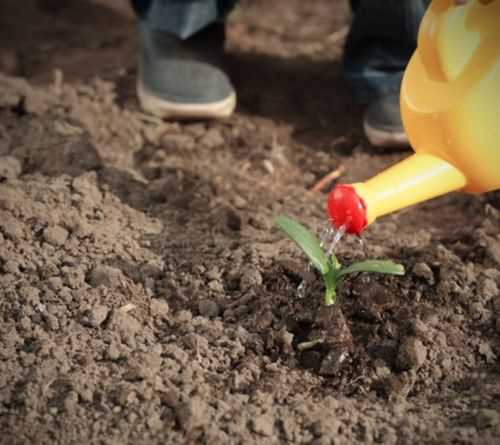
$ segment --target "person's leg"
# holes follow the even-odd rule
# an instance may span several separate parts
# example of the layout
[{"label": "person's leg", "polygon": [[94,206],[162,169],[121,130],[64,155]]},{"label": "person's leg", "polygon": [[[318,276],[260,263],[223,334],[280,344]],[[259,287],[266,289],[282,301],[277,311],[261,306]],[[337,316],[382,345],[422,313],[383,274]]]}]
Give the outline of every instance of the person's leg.
[{"label": "person's leg", "polygon": [[353,22],[346,43],[344,55],[344,74],[352,86],[354,94],[359,101],[370,104],[364,119],[365,132],[373,145],[379,146],[400,145],[407,144],[399,112],[399,92],[403,72],[416,46],[419,25],[430,0],[351,0],[354,14]]},{"label": "person's leg", "polygon": [[147,24],[149,28],[155,31],[167,33],[171,34],[182,40],[188,39],[193,36],[198,32],[216,23],[222,23],[226,15],[231,11],[237,0],[131,0],[133,8],[141,21]]},{"label": "person's leg", "polygon": [[235,108],[236,96],[230,81],[221,67],[224,47],[224,18],[234,5],[236,0],[132,0],[132,4],[138,16],[141,41],[141,53],[138,82],[138,96],[142,107],[147,111],[162,117],[171,118],[219,118],[229,116]]}]

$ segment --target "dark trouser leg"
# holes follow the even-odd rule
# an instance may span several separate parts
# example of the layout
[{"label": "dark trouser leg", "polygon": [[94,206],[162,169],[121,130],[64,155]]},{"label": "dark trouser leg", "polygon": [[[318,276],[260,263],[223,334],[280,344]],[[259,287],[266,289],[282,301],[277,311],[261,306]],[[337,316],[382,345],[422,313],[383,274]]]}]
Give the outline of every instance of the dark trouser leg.
[{"label": "dark trouser leg", "polygon": [[419,25],[430,0],[350,0],[354,11],[354,19],[347,39],[344,56],[344,74],[353,87],[354,93],[361,102],[368,102],[378,97],[398,92],[404,70],[416,46]]},{"label": "dark trouser leg", "polygon": [[236,0],[131,0],[133,6],[141,21],[145,23],[151,30],[165,32],[181,39],[187,39],[203,29],[211,25],[222,21],[228,12],[234,7]]}]

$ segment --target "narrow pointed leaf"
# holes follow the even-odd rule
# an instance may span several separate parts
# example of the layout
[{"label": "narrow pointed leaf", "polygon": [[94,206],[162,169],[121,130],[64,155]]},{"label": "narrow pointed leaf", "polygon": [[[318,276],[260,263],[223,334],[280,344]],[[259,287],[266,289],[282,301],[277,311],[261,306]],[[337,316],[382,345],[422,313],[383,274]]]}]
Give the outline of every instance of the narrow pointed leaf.
[{"label": "narrow pointed leaf", "polygon": [[299,246],[316,269],[323,275],[327,274],[330,268],[327,257],[320,245],[318,239],[307,229],[299,223],[285,216],[281,216],[276,219],[276,225],[293,241]]},{"label": "narrow pointed leaf", "polygon": [[345,268],[341,269],[338,273],[339,277],[352,273],[363,272],[379,273],[383,274],[400,275],[405,275],[405,268],[401,265],[388,260],[366,260],[368,261],[359,262]]},{"label": "narrow pointed leaf", "polygon": [[338,259],[334,253],[331,254],[330,260],[331,268],[336,272],[340,270],[341,270],[342,266]]}]

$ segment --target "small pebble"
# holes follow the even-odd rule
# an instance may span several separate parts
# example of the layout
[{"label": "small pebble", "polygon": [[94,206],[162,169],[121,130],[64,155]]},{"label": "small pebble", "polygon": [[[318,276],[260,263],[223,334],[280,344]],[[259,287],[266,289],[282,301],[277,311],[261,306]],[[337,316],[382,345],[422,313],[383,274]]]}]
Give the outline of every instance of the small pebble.
[{"label": "small pebble", "polygon": [[117,346],[116,345],[112,343],[108,348],[106,352],[106,355],[109,360],[115,360],[119,359],[121,355],[119,350]]},{"label": "small pebble", "polygon": [[21,164],[15,157],[9,156],[0,157],[0,179],[14,179],[18,177],[21,173],[22,169]]},{"label": "small pebble", "polygon": [[60,226],[56,225],[57,226],[51,226],[44,229],[43,234],[43,239],[48,243],[52,245],[57,247],[61,246],[65,244],[68,238],[69,234],[67,230]]},{"label": "small pebble", "polygon": [[236,209],[241,209],[247,206],[248,204],[248,202],[242,197],[238,195],[235,195],[232,200],[232,203]]},{"label": "small pebble", "polygon": [[421,320],[417,318],[413,321],[411,325],[411,329],[414,335],[420,338],[425,338],[429,330],[428,326]]},{"label": "small pebble", "polygon": [[430,283],[434,282],[434,275],[432,270],[427,264],[423,262],[419,262],[414,265],[413,269],[413,273],[417,276],[424,279]]},{"label": "small pebble", "polygon": [[48,287],[55,292],[60,290],[63,286],[63,282],[61,278],[59,277],[50,277],[47,281]]},{"label": "small pebble", "polygon": [[338,374],[344,362],[348,357],[348,353],[344,347],[340,346],[333,349],[326,356],[323,360],[319,372],[320,375],[329,376],[333,376]]},{"label": "small pebble", "polygon": [[151,311],[154,315],[162,317],[166,316],[169,312],[170,309],[168,304],[166,301],[158,299],[152,299],[151,301],[150,308],[151,306]]},{"label": "small pebble", "polygon": [[218,280],[213,280],[208,283],[208,288],[214,292],[217,293],[222,293],[224,292],[224,288],[222,283]]},{"label": "small pebble", "polygon": [[209,270],[205,274],[208,279],[212,280],[216,280],[220,279],[222,274],[218,267],[214,266]]},{"label": "small pebble", "polygon": [[201,300],[198,305],[198,307],[200,314],[201,315],[208,318],[214,318],[220,315],[220,306],[215,301],[207,299],[204,300]]},{"label": "small pebble", "polygon": [[82,325],[94,328],[99,327],[106,319],[110,311],[109,307],[102,305],[97,305],[83,313],[81,320]]},{"label": "small pebble", "polygon": [[243,273],[240,278],[240,290],[245,291],[258,286],[262,285],[263,281],[261,273],[255,268],[249,266]]},{"label": "small pebble", "polygon": [[479,410],[477,414],[476,420],[477,426],[481,429],[499,425],[500,423],[500,414],[498,411],[491,409],[485,408]]},{"label": "small pebble", "polygon": [[488,301],[495,297],[499,294],[499,290],[497,284],[494,280],[490,278],[487,278],[482,281],[480,288],[480,291],[483,301]]},{"label": "small pebble", "polygon": [[224,139],[220,131],[215,128],[211,128],[203,135],[199,141],[200,145],[208,149],[213,149],[220,146],[224,144]]},{"label": "small pebble", "polygon": [[59,330],[60,326],[58,318],[55,315],[51,314],[44,314],[44,319],[46,323],[49,330],[55,331]]},{"label": "small pebble", "polygon": [[91,273],[89,279],[90,284],[95,287],[102,286],[113,288],[119,287],[123,279],[123,274],[120,269],[105,265],[98,265]]},{"label": "small pebble", "polygon": [[193,137],[189,135],[183,134],[170,134],[166,133],[168,134],[163,135],[161,139],[161,146],[168,151],[179,150],[192,150],[195,146],[195,141]]},{"label": "small pebble", "polygon": [[252,430],[256,433],[266,437],[270,437],[273,433],[274,428],[273,421],[269,416],[262,415],[255,418],[252,423]]}]

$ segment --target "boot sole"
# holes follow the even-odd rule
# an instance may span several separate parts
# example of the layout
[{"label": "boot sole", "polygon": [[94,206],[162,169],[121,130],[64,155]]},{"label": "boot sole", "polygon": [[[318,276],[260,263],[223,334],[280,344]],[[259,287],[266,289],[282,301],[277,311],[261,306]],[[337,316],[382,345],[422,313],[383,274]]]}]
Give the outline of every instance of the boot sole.
[{"label": "boot sole", "polygon": [[374,128],[365,122],[363,124],[365,134],[371,145],[375,147],[386,148],[401,148],[409,146],[409,141],[407,136],[404,131],[397,131],[383,130],[378,128]]},{"label": "boot sole", "polygon": [[236,95],[234,92],[228,97],[220,101],[202,104],[196,103],[191,104],[187,103],[181,103],[165,100],[153,94],[146,89],[140,79],[138,79],[137,86],[137,95],[141,106],[143,110],[164,119],[186,120],[223,119],[232,115],[236,106]]}]

